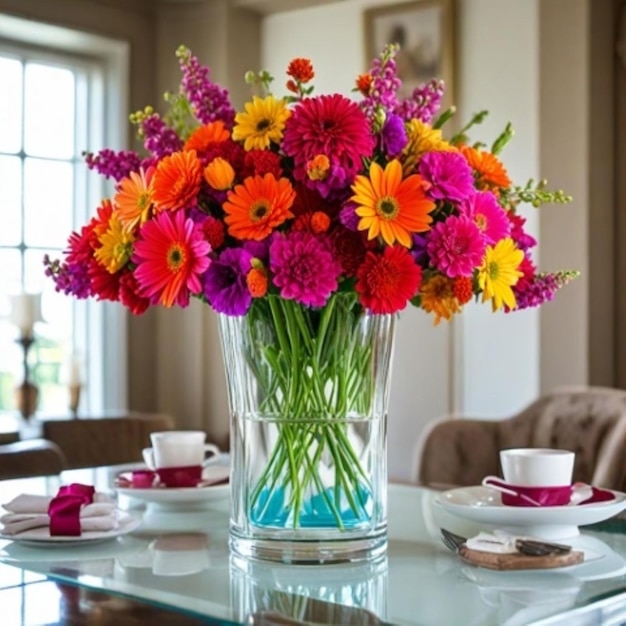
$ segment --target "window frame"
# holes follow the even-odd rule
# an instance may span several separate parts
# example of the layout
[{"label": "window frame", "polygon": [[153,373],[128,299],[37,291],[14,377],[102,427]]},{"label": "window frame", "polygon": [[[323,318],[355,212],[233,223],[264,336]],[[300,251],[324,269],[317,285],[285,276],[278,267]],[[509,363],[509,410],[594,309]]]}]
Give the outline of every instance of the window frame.
[{"label": "window frame", "polygon": [[[103,120],[103,124],[90,124],[88,136],[75,135],[76,154],[85,151],[96,151],[103,147],[120,150],[127,147],[127,122],[129,93],[128,88],[130,56],[130,47],[128,43],[57,26],[22,19],[0,13],[0,49],[8,56],[14,55],[24,59],[80,69],[90,84],[79,87],[88,89],[91,95],[84,110],[76,110],[76,116],[87,114],[90,118]],[[73,300],[72,305],[75,322],[74,335],[75,349],[86,356],[89,392],[83,395],[81,410],[93,414],[119,411],[128,409],[128,337],[127,314],[118,303],[100,302],[90,299],[82,302]],[[113,183],[88,170],[84,163],[76,162],[74,168],[74,196],[73,221],[75,229],[85,223],[94,213],[102,198],[111,197],[114,190]]]}]

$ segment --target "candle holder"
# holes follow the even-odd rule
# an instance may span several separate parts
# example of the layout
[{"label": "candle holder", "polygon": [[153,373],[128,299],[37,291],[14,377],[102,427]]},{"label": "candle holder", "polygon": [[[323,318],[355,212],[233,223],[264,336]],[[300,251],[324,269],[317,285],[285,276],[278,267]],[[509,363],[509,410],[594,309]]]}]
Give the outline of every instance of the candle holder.
[{"label": "candle holder", "polygon": [[77,419],[82,387],[81,383],[68,383],[69,405],[69,409],[73,417]]},{"label": "candle holder", "polygon": [[29,371],[28,354],[31,347],[35,341],[33,336],[23,336],[16,340],[18,344],[22,347],[23,355],[23,382],[15,390],[15,395],[17,408],[25,420],[29,419],[36,411],[39,393],[38,387],[34,383],[30,381]]}]

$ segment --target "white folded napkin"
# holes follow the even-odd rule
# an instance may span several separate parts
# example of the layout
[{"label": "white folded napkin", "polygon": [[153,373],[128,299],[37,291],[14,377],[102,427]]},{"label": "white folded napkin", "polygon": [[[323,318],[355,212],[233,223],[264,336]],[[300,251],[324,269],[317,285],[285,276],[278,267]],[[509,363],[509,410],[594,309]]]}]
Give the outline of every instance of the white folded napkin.
[{"label": "white folded napkin", "polygon": [[465,544],[467,548],[478,551],[495,553],[500,554],[507,554],[518,553],[515,544],[516,540],[520,538],[506,533],[502,531],[496,530],[492,533],[480,532],[476,537],[468,538]]},{"label": "white folded napkin", "polygon": [[[50,518],[47,512],[52,497],[27,494],[21,494],[2,507],[9,512],[0,517],[1,531],[6,535],[14,535],[34,529],[48,527],[50,523]],[[119,525],[119,512],[113,500],[105,494],[95,492],[93,503],[83,505],[80,510],[79,517],[82,531],[107,531],[116,529]]]},{"label": "white folded napkin", "polygon": [[[47,513],[49,505],[53,497],[51,496],[46,496],[27,494],[21,494],[9,502],[1,506],[11,513],[26,513],[30,514],[41,513]],[[112,498],[106,494],[99,492],[95,492],[93,498],[93,503],[113,503]]]}]

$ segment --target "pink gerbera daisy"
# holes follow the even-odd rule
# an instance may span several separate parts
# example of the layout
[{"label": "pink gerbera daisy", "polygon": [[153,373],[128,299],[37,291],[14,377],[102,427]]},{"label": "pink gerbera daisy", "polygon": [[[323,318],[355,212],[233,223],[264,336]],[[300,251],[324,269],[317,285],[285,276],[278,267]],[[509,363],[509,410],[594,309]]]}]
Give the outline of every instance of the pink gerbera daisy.
[{"label": "pink gerbera daisy", "polygon": [[[332,178],[337,177],[342,185],[349,184],[362,164],[362,159],[371,156],[376,143],[369,129],[369,124],[364,114],[355,102],[339,94],[305,98],[295,106],[292,115],[286,123],[282,145],[284,152],[295,159],[294,176],[309,187],[322,189],[324,197],[336,186]],[[330,159],[331,166],[325,170],[323,174],[312,179],[309,175],[308,163],[317,161],[321,155]]]},{"label": "pink gerbera daisy", "polygon": [[477,225],[466,216],[450,216],[445,221],[437,223],[430,231],[427,249],[432,265],[451,278],[459,276],[471,276],[475,268],[481,264],[486,248],[486,242]]},{"label": "pink gerbera daisy", "polygon": [[488,245],[492,245],[504,238],[509,236],[511,228],[510,222],[503,207],[499,204],[494,194],[490,192],[477,192],[461,203],[459,207],[461,213],[470,218],[478,227],[482,233],[485,240]]},{"label": "pink gerbera daisy", "polygon": [[190,293],[199,293],[203,290],[200,277],[210,264],[209,254],[211,247],[204,237],[202,228],[184,215],[182,210],[172,214],[166,211],[157,215],[141,227],[139,238],[135,243],[133,262],[137,264],[134,274],[142,295],[169,307],[175,303],[184,308],[189,304]]}]

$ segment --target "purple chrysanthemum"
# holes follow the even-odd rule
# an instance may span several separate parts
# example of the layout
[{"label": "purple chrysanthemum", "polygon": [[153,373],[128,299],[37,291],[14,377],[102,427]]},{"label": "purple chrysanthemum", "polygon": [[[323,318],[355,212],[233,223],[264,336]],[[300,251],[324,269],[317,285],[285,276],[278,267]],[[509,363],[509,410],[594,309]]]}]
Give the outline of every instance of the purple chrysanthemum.
[{"label": "purple chrysanthemum", "polygon": [[464,157],[460,153],[443,151],[426,152],[421,158],[419,165],[419,172],[430,186],[427,190],[427,195],[434,200],[443,200],[451,202],[460,202],[472,195],[475,191],[472,171]]},{"label": "purple chrysanthemum", "polygon": [[211,305],[217,312],[233,316],[240,316],[246,314],[252,302],[252,298],[246,283],[246,276],[251,268],[252,254],[243,248],[227,248],[218,258],[213,261],[204,275],[204,294]]},{"label": "purple chrysanthemum", "polygon": [[408,139],[403,120],[398,115],[390,114],[387,118],[384,124],[381,135],[382,141],[382,147],[388,157],[395,157],[399,155],[406,146]]},{"label": "purple chrysanthemum", "polygon": [[480,265],[485,253],[486,243],[477,225],[466,216],[450,216],[445,221],[437,223],[429,232],[429,238],[426,248],[431,260],[431,264],[447,276],[453,278],[460,276],[471,277],[474,269]]},{"label": "purple chrysanthemum", "polygon": [[270,269],[273,275],[273,284],[280,289],[280,296],[306,305],[320,307],[325,305],[331,293],[337,289],[337,280],[342,270],[341,266],[334,258],[331,250],[325,241],[306,231],[298,231],[287,235],[277,234],[270,245]]},{"label": "purple chrysanthemum", "polygon": [[423,234],[413,233],[412,236],[412,246],[410,250],[411,254],[416,262],[417,263],[424,268],[428,266],[429,262],[429,258],[427,250],[428,236]]},{"label": "purple chrysanthemum", "polygon": [[465,215],[475,222],[483,234],[487,244],[492,245],[496,243],[510,234],[511,224],[503,207],[498,203],[497,199],[492,192],[477,192],[458,205],[461,214]]}]

